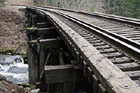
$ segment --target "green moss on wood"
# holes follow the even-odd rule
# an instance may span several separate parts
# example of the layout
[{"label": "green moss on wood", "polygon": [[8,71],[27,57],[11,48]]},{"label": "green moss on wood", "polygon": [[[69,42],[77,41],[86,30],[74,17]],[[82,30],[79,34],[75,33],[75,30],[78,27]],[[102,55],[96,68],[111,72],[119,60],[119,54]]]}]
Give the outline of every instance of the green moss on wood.
[{"label": "green moss on wood", "polygon": [[31,28],[27,28],[26,31],[34,32],[37,31],[37,28],[33,27],[29,27]]}]

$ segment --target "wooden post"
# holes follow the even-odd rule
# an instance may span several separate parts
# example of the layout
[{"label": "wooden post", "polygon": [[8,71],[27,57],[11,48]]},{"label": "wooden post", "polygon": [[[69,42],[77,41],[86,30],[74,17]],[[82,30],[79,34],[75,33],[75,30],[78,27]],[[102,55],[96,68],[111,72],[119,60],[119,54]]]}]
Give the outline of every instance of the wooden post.
[{"label": "wooden post", "polygon": [[32,27],[32,14],[30,12],[29,17],[29,25],[27,26]]},{"label": "wooden post", "polygon": [[38,72],[38,51],[37,44],[35,43],[30,43],[31,40],[32,42],[32,40],[37,38],[38,37],[33,35],[33,33],[35,33],[35,31],[31,31],[34,29],[30,30],[32,29],[26,29],[26,35],[27,39],[26,37],[27,49],[28,60],[29,70],[29,81],[31,84],[35,84],[39,79]]},{"label": "wooden post", "polygon": [[43,73],[44,69],[44,65],[45,57],[44,58],[45,54],[45,50],[44,49],[40,49],[40,53],[39,66],[39,71],[40,75],[39,75],[41,80],[42,77],[44,72]]},{"label": "wooden post", "polygon": [[37,15],[32,15],[32,26],[35,27],[37,26]]},{"label": "wooden post", "polygon": [[30,58],[29,63],[29,82],[32,84],[34,84],[39,81],[38,68],[39,70],[38,65],[38,54],[36,49],[36,45],[34,45],[30,44],[30,49],[29,47],[30,51],[29,53],[30,57],[29,60]]}]

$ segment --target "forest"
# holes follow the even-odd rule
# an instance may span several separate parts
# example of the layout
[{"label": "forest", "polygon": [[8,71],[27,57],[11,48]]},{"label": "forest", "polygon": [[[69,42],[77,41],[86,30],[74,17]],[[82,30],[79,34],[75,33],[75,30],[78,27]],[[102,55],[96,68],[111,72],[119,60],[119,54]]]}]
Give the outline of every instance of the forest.
[{"label": "forest", "polygon": [[139,18],[140,20],[140,0],[34,0],[35,3],[47,5],[52,6],[57,6],[58,2],[60,3],[60,7],[63,8],[68,8],[78,10],[92,12],[99,12],[111,14],[123,16],[135,18]]},{"label": "forest", "polygon": [[105,0],[106,13],[111,14],[123,16],[136,18],[140,18],[140,0]]}]

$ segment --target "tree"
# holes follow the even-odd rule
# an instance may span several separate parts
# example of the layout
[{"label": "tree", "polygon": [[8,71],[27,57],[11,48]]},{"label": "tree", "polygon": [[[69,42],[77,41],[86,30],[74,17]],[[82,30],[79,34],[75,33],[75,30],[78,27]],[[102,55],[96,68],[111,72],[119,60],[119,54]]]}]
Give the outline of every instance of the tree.
[{"label": "tree", "polygon": [[112,14],[114,14],[124,16],[136,18],[140,18],[140,0],[105,0],[105,4],[107,8],[107,13]]}]

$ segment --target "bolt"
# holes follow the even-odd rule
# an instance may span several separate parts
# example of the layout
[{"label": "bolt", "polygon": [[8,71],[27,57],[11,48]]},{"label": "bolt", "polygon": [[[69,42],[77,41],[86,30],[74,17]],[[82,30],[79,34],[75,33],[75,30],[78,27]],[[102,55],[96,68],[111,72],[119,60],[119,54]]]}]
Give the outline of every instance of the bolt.
[{"label": "bolt", "polygon": [[134,73],[136,72],[132,72],[132,75],[136,74]]},{"label": "bolt", "polygon": [[15,93],[15,91],[16,90],[12,89],[12,93]]},{"label": "bolt", "polygon": [[50,76],[55,77],[55,75],[53,74]]},{"label": "bolt", "polygon": [[117,59],[115,58],[114,56],[113,60]]},{"label": "bolt", "polygon": [[127,84],[126,83],[123,87],[128,89],[129,88],[131,87]]}]

